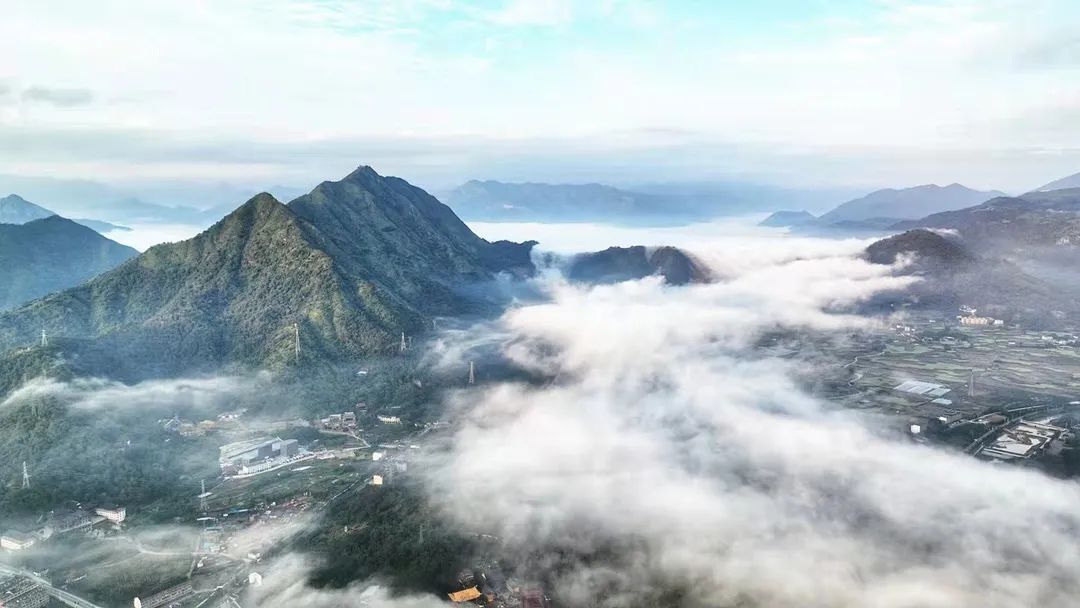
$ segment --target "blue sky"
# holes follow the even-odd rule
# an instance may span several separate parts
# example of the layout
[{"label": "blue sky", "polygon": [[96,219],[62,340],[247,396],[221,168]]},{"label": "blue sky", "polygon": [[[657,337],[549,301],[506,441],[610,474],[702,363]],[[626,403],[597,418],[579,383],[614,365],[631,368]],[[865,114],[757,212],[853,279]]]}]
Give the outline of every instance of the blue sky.
[{"label": "blue sky", "polygon": [[94,178],[109,181],[180,180],[302,184],[339,175],[361,162],[438,189],[469,178],[619,182],[742,178],[789,184],[894,185],[959,181],[986,188],[1023,189],[1080,170],[1080,8],[1066,0],[671,1],[623,0],[403,0],[395,2],[320,0],[30,2],[17,0],[0,21],[0,148],[0,173]]}]

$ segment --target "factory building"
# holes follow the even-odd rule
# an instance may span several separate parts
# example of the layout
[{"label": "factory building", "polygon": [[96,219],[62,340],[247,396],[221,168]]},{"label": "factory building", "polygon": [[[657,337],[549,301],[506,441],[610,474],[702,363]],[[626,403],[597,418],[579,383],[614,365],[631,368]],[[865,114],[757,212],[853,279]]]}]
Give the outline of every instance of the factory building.
[{"label": "factory building", "polygon": [[299,451],[298,441],[294,439],[284,440],[274,437],[228,444],[220,447],[220,462],[223,468],[230,465],[240,467],[249,466],[268,459],[285,458],[297,455]]},{"label": "factory building", "polygon": [[1012,426],[1004,429],[1001,434],[991,443],[984,447],[978,452],[979,456],[1001,460],[1027,459],[1040,455],[1053,440],[1061,436],[1066,429],[1049,424],[1027,421],[1021,421]]},{"label": "factory building", "polygon": [[6,576],[0,575],[0,608],[43,608],[49,604],[49,597],[45,588],[29,579],[17,576]]},{"label": "factory building", "polygon": [[164,606],[171,606],[178,603],[194,594],[194,590],[190,581],[186,581],[182,583],[153,595],[145,599],[134,598],[133,603],[136,608],[158,608]]},{"label": "factory building", "polygon": [[9,551],[21,551],[29,548],[34,545],[36,540],[34,536],[13,530],[9,530],[0,537],[0,547]]}]

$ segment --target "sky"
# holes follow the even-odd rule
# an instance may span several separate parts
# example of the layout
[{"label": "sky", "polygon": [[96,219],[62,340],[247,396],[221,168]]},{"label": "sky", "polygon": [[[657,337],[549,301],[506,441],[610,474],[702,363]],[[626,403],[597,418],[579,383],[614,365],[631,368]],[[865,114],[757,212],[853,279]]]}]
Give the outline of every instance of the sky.
[{"label": "sky", "polygon": [[903,186],[935,182],[1022,192],[1080,169],[1080,6],[1069,0],[765,0],[754,2],[611,0],[365,0],[105,1],[9,0],[0,25],[0,174],[91,179],[111,183],[174,182],[309,186],[365,163],[437,191],[472,178],[565,182],[598,181],[613,183],[738,179],[787,185]]}]

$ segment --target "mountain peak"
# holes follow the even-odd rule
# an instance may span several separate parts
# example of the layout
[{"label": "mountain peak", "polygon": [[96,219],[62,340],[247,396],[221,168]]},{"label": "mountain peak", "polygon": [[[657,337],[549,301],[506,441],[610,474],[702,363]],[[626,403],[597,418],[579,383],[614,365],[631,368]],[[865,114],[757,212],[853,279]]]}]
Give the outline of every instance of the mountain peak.
[{"label": "mountain peak", "polygon": [[344,182],[358,182],[365,183],[374,180],[382,179],[384,178],[369,165],[360,165],[341,180]]},{"label": "mountain peak", "polygon": [[31,221],[46,218],[57,214],[53,212],[28,201],[16,194],[10,194],[0,200],[0,224],[24,224]]}]

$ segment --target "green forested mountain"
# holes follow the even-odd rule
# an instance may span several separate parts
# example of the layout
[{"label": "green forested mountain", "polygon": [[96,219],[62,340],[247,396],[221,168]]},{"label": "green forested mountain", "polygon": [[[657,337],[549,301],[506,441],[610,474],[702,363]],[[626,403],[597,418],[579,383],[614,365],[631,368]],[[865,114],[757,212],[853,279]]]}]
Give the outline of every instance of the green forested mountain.
[{"label": "green forested mountain", "polygon": [[341,181],[324,183],[286,206],[267,194],[259,194],[200,235],[183,242],[160,245],[83,285],[47,297],[0,316],[0,349],[32,344],[42,327],[66,338],[92,339],[96,347],[138,363],[141,376],[211,368],[226,363],[275,366],[294,359],[294,324],[300,329],[301,362],[330,361],[394,349],[401,332],[414,333],[426,329],[428,315],[479,313],[492,306],[463,287],[492,277],[497,271],[530,272],[529,244],[489,243],[476,236],[446,207],[421,190],[398,178],[385,178],[363,166]]},{"label": "green forested mountain", "polygon": [[111,269],[137,254],[135,250],[107,239],[91,229],[55,215],[21,224],[0,223],[0,310],[12,308],[55,291],[77,285],[103,272]]}]

